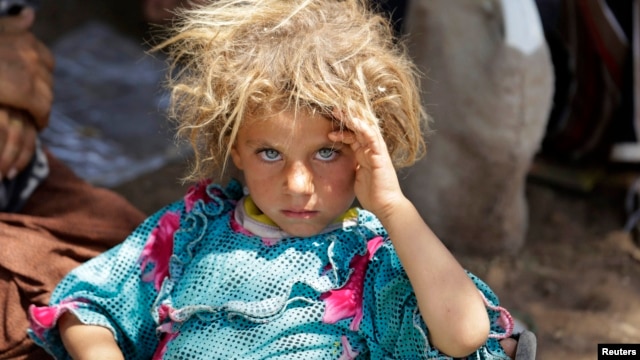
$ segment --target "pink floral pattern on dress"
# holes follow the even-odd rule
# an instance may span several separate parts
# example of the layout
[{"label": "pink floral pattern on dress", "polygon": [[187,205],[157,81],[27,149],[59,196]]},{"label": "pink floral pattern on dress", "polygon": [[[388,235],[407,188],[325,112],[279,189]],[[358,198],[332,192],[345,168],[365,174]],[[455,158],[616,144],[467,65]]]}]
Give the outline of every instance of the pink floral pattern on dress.
[{"label": "pink floral pattern on dress", "polygon": [[234,216],[231,216],[230,220],[230,224],[231,228],[234,232],[249,236],[253,236],[253,235],[250,231],[245,228],[236,220]]},{"label": "pink floral pattern on dress", "polygon": [[277,243],[281,241],[281,239],[275,238],[263,238],[265,237],[261,238],[262,243],[266,246],[273,246],[277,244]]},{"label": "pink floral pattern on dress", "polygon": [[506,331],[502,334],[490,334],[489,337],[501,340],[507,338],[511,336],[513,332],[515,324],[513,318],[509,312],[505,308],[491,304],[484,294],[480,292],[486,307],[499,313],[499,316],[496,323]]},{"label": "pink floral pattern on dress", "polygon": [[[168,322],[161,325],[157,328],[158,332],[163,333],[162,338],[160,341],[152,358],[154,360],[159,360],[163,358],[166,352],[169,342],[176,338],[179,333],[173,330],[173,322]],[[160,324],[168,320],[171,320],[172,316],[171,315],[174,310],[171,306],[165,304],[161,304],[158,310]]]},{"label": "pink floral pattern on dress", "polygon": [[63,313],[71,309],[75,309],[78,307],[76,302],[72,301],[62,301],[60,304],[52,306],[46,306],[38,307],[30,304],[29,309],[31,328],[39,339],[44,339],[44,333],[45,331],[54,327],[57,321]]},{"label": "pink floral pattern on dress", "polygon": [[369,262],[372,258],[374,254],[383,243],[382,237],[376,237],[368,241],[367,248],[367,252],[363,255],[355,255],[350,262],[350,267],[353,271],[350,277],[342,288],[332,290],[321,295],[320,299],[325,301],[325,312],[323,316],[323,322],[333,324],[340,320],[352,317],[353,319],[350,325],[351,330],[358,330],[363,316],[362,312],[363,290],[366,270]]},{"label": "pink floral pattern on dress", "polygon": [[155,290],[160,290],[162,283],[169,275],[169,261],[173,251],[173,236],[179,226],[180,220],[180,214],[176,212],[167,212],[159,219],[157,227],[152,231],[141,253],[140,260],[141,271],[144,272],[148,264],[154,264],[153,270],[143,275],[142,280],[146,282],[154,281]]},{"label": "pink floral pattern on dress", "polygon": [[353,350],[346,336],[342,336],[341,341],[343,349],[343,352],[338,360],[348,360],[355,359],[359,353],[358,351]]},{"label": "pink floral pattern on dress", "polygon": [[188,214],[193,208],[195,202],[202,199],[206,202],[212,200],[207,193],[207,186],[213,182],[209,179],[204,179],[189,188],[184,198],[185,209]]},{"label": "pink floral pattern on dress", "polygon": [[178,335],[177,331],[176,333],[165,333],[162,337],[156,350],[152,358],[154,360],[159,360],[163,359],[164,355],[165,354],[167,349],[168,343],[174,339],[178,336]]}]

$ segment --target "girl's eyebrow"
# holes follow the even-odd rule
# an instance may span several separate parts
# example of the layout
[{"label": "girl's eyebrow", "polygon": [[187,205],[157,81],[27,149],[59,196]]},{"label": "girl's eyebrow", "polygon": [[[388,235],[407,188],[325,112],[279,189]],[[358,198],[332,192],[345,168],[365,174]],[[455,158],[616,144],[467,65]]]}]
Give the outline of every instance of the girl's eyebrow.
[{"label": "girl's eyebrow", "polygon": [[[245,142],[245,145],[251,148],[257,149],[264,148],[280,149],[284,147],[284,145],[275,143],[270,143],[269,141],[261,139],[250,139]],[[337,141],[332,141],[328,139],[327,140],[317,144],[316,147],[319,149],[327,148],[334,149],[341,149],[344,145],[344,143]]]},{"label": "girl's eyebrow", "polygon": [[250,139],[245,142],[247,146],[256,148],[265,147],[274,147],[276,146],[272,144],[265,140],[261,139]]}]

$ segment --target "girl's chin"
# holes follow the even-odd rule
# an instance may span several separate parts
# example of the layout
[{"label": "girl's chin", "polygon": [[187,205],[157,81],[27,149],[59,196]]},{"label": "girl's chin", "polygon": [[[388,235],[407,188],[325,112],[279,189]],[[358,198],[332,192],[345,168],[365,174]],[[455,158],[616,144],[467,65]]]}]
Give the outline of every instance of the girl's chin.
[{"label": "girl's chin", "polygon": [[280,227],[283,231],[292,236],[297,237],[310,237],[318,234],[325,228],[318,226],[312,226],[306,225],[304,226],[288,226]]}]

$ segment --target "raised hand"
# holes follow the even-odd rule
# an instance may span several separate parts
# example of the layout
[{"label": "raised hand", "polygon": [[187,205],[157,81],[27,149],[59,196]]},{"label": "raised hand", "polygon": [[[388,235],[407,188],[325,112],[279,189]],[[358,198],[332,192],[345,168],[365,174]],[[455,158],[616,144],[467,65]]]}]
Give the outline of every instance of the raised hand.
[{"label": "raised hand", "polygon": [[350,146],[355,153],[357,164],[355,187],[356,196],[364,208],[374,213],[380,220],[393,244],[415,292],[421,316],[430,330],[430,341],[441,351],[453,357],[465,357],[483,344],[487,339],[489,331],[489,320],[481,297],[477,289],[458,262],[426,224],[413,205],[402,193],[395,170],[381,132],[373,119],[344,118],[344,115],[333,115],[350,130],[330,132],[329,137],[332,141],[339,141]]},{"label": "raised hand", "polygon": [[373,119],[362,119],[356,118],[342,119],[345,115],[339,114],[336,116],[343,124],[347,124],[348,129],[331,132],[329,136],[332,141],[341,142],[351,147],[355,155],[357,163],[355,186],[355,194],[362,207],[372,212],[382,220],[391,215],[395,206],[407,200],[401,190],[396,172],[380,129]]}]

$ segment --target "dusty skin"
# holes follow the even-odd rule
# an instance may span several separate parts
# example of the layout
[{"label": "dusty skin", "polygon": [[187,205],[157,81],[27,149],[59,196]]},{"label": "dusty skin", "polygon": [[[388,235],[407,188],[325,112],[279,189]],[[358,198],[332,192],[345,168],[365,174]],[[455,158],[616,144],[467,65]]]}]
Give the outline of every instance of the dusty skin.
[{"label": "dusty skin", "polygon": [[[538,360],[593,360],[597,358],[597,343],[640,343],[640,250],[627,234],[620,232],[624,216],[621,192],[599,192],[589,195],[572,193],[530,181],[527,188],[527,196],[530,206],[530,228],[525,246],[517,256],[502,256],[490,260],[456,254],[463,265],[486,280],[513,314],[533,328],[538,337]],[[181,196],[185,190],[177,181],[184,169],[181,165],[173,164],[115,189],[148,213]]]}]

